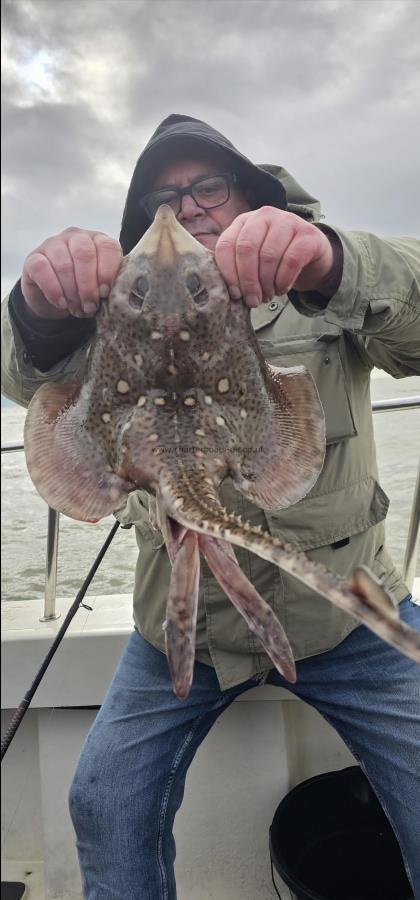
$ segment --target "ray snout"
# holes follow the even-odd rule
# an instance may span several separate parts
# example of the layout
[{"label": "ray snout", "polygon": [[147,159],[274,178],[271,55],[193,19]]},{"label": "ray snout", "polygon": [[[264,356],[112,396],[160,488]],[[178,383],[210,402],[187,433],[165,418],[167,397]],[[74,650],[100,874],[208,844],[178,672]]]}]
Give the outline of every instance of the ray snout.
[{"label": "ray snout", "polygon": [[155,258],[157,266],[166,267],[176,265],[177,255],[182,255],[194,253],[204,257],[208,252],[202,245],[183,228],[177,220],[170,206],[164,204],[159,207],[153,223],[129,255],[134,256],[141,254]]}]

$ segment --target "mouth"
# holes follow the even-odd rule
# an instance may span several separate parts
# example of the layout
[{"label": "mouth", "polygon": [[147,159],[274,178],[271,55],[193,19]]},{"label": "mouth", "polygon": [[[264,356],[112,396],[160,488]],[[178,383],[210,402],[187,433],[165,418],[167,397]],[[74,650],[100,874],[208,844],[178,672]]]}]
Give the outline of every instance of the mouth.
[{"label": "mouth", "polygon": [[198,240],[202,238],[206,238],[211,237],[218,236],[216,232],[204,232],[200,231],[195,233],[190,232],[193,237]]}]

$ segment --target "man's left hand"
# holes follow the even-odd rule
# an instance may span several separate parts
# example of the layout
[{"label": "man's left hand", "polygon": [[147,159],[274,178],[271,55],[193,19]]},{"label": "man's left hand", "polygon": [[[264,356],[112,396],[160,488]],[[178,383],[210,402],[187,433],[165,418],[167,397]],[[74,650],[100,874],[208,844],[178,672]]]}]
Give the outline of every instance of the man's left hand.
[{"label": "man's left hand", "polygon": [[321,291],[333,269],[334,257],[332,247],[326,235],[314,225],[292,213],[266,206],[259,209],[240,214],[220,236],[215,249],[216,262],[227,285],[232,299],[238,299],[242,295],[249,307],[256,307],[264,300],[286,293],[292,288],[301,291]]}]

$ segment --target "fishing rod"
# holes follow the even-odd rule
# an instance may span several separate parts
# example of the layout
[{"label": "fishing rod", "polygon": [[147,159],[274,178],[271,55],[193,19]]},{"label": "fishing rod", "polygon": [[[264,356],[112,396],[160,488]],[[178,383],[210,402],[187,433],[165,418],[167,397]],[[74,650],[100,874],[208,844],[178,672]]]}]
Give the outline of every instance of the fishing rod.
[{"label": "fishing rod", "polygon": [[85,594],[120,524],[117,520],[113,526],[88,573],[57,634],[32,684],[14,713],[10,723],[1,741],[1,762],[9,747],[39,685],[76,612],[82,606],[90,610],[91,608],[82,603]]}]

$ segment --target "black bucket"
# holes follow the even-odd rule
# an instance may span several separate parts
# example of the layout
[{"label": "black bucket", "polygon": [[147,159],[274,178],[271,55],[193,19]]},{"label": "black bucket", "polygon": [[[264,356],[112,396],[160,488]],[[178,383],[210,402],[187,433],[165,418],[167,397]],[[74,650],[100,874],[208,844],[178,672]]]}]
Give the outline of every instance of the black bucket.
[{"label": "black bucket", "polygon": [[279,898],[273,868],[298,900],[415,900],[405,871],[399,846],[392,829],[365,775],[357,765],[336,772],[326,773],[302,782],[286,795],[276,810],[270,829],[270,849],[273,883]]}]

